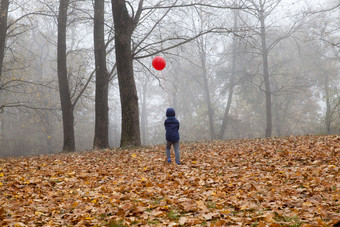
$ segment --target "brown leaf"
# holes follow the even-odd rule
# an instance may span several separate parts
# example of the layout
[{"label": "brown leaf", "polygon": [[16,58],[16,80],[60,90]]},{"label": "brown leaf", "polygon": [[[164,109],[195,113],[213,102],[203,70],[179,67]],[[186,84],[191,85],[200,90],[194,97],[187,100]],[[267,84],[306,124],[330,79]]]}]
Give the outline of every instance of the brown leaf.
[{"label": "brown leaf", "polygon": [[17,223],[25,224],[30,223],[56,225],[88,225],[99,226],[114,220],[128,226],[135,225],[147,226],[154,222],[161,226],[180,225],[202,225],[202,221],[208,226],[251,225],[255,222],[264,225],[275,227],[283,223],[288,226],[308,220],[308,224],[315,226],[331,226],[339,220],[339,215],[335,212],[338,208],[340,183],[338,183],[340,146],[338,136],[293,136],[285,138],[251,139],[243,140],[209,141],[181,144],[183,165],[164,164],[165,157],[163,145],[125,150],[111,150],[42,156],[10,158],[0,159],[0,226],[13,226]]}]

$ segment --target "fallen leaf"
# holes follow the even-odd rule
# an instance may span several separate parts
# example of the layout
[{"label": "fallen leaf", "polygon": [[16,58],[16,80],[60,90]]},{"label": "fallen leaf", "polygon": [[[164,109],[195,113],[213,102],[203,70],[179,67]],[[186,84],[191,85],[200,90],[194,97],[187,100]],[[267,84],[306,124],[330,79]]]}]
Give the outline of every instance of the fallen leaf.
[{"label": "fallen leaf", "polygon": [[180,217],[179,222],[180,225],[185,225],[187,223],[188,219],[187,217]]},{"label": "fallen leaf", "polygon": [[[273,227],[284,225],[291,226],[308,221],[309,226],[331,226],[339,220],[339,215],[334,212],[338,207],[340,185],[337,180],[340,150],[338,136],[292,136],[284,138],[250,139],[244,140],[208,141],[196,143],[181,144],[183,165],[164,165],[164,145],[123,150],[106,150],[65,154],[10,158],[2,158],[0,162],[0,226],[24,226],[28,223],[45,224],[52,226],[62,225],[89,225],[98,226],[116,221],[127,226],[147,226],[154,222],[157,226],[200,225],[215,226],[250,226],[255,223]],[[308,227],[307,223],[300,226]]]}]

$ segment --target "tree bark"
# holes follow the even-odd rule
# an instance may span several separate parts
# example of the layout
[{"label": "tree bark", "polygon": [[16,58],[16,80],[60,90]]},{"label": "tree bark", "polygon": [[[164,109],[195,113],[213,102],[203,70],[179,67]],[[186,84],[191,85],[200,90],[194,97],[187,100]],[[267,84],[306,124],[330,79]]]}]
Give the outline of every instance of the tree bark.
[{"label": "tree bark", "polygon": [[[3,63],[5,51],[6,42],[7,26],[8,10],[9,4],[9,0],[1,0],[0,7],[0,83],[2,78],[2,73]],[[1,103],[0,105],[1,107]]]},{"label": "tree bark", "polygon": [[67,12],[69,4],[69,0],[60,0],[58,20],[58,33],[57,56],[57,67],[58,75],[59,91],[60,95],[63,124],[64,139],[63,146],[63,152],[68,152],[75,151],[74,123],[73,106],[71,102],[70,92],[69,88],[67,70],[66,45],[66,39],[67,17]]},{"label": "tree bark", "polygon": [[109,146],[108,127],[109,123],[108,110],[108,98],[109,76],[106,65],[106,50],[104,36],[104,0],[95,0],[94,17],[94,45],[95,59],[96,81],[95,108],[95,125],[94,142],[93,147],[98,149],[108,148]]},{"label": "tree bark", "polygon": [[266,44],[266,36],[265,21],[265,17],[263,13],[263,9],[259,11],[260,17],[259,17],[261,24],[261,37],[262,47],[263,67],[263,75],[265,87],[265,91],[266,109],[266,124],[265,137],[271,137],[272,133],[272,109],[271,94],[269,77],[268,62],[268,50]]},{"label": "tree bark", "polygon": [[[138,97],[135,82],[133,68],[133,56],[131,50],[131,46],[132,34],[138,20],[130,16],[127,9],[125,0],[111,0],[112,6],[112,11],[114,20],[115,38],[116,58],[118,77],[122,115],[122,122],[121,147],[130,146],[137,146],[141,145],[140,133],[139,116]],[[140,0],[140,7],[142,3]]]}]

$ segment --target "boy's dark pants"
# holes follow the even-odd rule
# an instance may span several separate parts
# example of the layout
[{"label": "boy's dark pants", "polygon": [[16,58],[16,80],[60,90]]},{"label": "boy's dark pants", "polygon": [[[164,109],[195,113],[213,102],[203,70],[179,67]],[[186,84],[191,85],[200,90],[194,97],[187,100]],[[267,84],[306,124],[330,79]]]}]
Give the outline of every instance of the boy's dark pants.
[{"label": "boy's dark pants", "polygon": [[179,144],[179,141],[175,142],[167,141],[166,147],[166,151],[167,159],[169,160],[171,157],[170,153],[171,147],[171,145],[173,145],[175,153],[175,160],[176,162],[180,162]]}]

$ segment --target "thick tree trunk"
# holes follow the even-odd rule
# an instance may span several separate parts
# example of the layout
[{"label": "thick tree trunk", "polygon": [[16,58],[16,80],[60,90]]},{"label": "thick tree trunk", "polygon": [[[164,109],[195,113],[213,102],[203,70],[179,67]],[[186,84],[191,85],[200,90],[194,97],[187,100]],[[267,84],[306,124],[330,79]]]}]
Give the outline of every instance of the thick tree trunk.
[{"label": "thick tree trunk", "polygon": [[269,77],[268,62],[268,52],[266,44],[266,35],[265,24],[264,20],[265,20],[263,13],[263,11],[264,10],[260,11],[261,32],[262,49],[263,65],[263,75],[265,87],[266,115],[266,124],[265,137],[271,137],[272,133],[272,109],[271,94]]},{"label": "thick tree trunk", "polygon": [[[8,10],[9,4],[9,0],[1,0],[0,7],[0,81],[1,83],[2,75],[2,70],[4,57],[5,51],[6,42],[7,26]],[[1,107],[1,102],[0,105]]]},{"label": "thick tree trunk", "polygon": [[121,147],[130,146],[137,146],[141,145],[140,133],[139,116],[138,97],[134,78],[133,67],[133,56],[131,52],[131,39],[135,24],[133,18],[129,16],[129,14],[125,4],[125,0],[111,0],[112,4],[112,11],[114,20],[115,36],[116,59],[118,76],[120,95],[122,114],[122,124]]},{"label": "thick tree trunk", "polygon": [[58,75],[59,89],[61,104],[63,123],[64,140],[63,145],[63,152],[68,152],[75,151],[74,123],[73,108],[71,101],[69,86],[68,81],[67,69],[66,48],[66,37],[67,17],[67,13],[69,2],[69,0],[60,0],[58,20],[58,33],[57,56],[57,67]]},{"label": "thick tree trunk", "polygon": [[106,62],[106,51],[104,37],[104,0],[95,0],[94,17],[94,48],[95,56],[96,84],[95,107],[95,127],[94,142],[93,147],[101,149],[109,147],[108,126],[109,125],[108,108],[108,94],[109,76],[107,71]]}]

